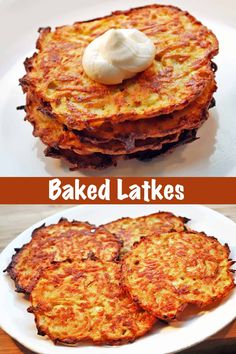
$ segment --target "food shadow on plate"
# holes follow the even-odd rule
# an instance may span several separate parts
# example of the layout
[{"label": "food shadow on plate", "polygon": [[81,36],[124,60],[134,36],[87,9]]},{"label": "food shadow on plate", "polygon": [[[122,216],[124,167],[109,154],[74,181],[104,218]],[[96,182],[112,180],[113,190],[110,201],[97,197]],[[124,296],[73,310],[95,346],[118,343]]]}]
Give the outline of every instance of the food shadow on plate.
[{"label": "food shadow on plate", "polygon": [[30,350],[25,347],[21,344],[15,340],[13,340],[13,341],[18,348],[20,353],[27,354],[37,354],[37,353]]}]

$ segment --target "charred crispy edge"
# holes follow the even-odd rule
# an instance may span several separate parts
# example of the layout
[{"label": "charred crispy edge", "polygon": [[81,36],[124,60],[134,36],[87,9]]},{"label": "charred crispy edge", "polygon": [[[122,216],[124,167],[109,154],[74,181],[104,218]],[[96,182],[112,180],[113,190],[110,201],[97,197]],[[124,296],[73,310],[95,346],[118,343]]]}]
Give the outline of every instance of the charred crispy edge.
[{"label": "charred crispy edge", "polygon": [[111,340],[107,339],[109,338],[104,338],[104,340],[97,341],[93,340],[88,336],[85,337],[81,339],[73,338],[75,337],[70,337],[63,339],[64,340],[48,335],[50,334],[45,331],[43,331],[40,327],[38,323],[37,315],[31,307],[28,310],[28,312],[34,313],[36,327],[38,331],[38,335],[44,336],[47,335],[56,345],[59,344],[75,345],[81,343],[92,343],[96,345],[118,345],[131,343],[133,342],[137,339],[143,336],[152,330],[153,325],[156,323],[156,319],[154,316],[150,314],[149,327],[150,328],[145,329],[138,335],[134,336],[130,336],[124,339],[119,339],[119,338]]},{"label": "charred crispy edge", "polygon": [[[124,14],[128,15],[130,13],[134,12],[138,9],[147,8],[157,8],[166,7],[171,8],[186,15],[194,24],[201,25],[203,26],[203,24],[190,14],[188,12],[184,11],[177,7],[169,5],[163,5],[154,4],[134,8],[127,10],[121,11],[117,11],[113,12],[109,15],[93,19],[87,21],[75,22],[74,25],[79,24],[85,22],[92,22],[101,19],[112,17],[113,15]],[[149,113],[146,118],[151,118],[156,116],[156,115],[167,114],[174,110],[179,110],[186,106],[201,94],[206,85],[202,83],[193,97],[189,100],[185,100],[178,105],[175,105],[172,107],[158,111],[158,114],[154,111]],[[28,77],[28,73],[32,70],[33,64],[33,60],[38,56],[38,52],[35,52],[30,58],[26,58],[24,63],[26,71],[26,75],[23,76],[19,81],[24,93],[28,91],[30,86],[32,86]],[[207,59],[210,61],[208,64],[212,71],[211,59],[218,54],[219,48],[219,44],[218,40],[212,31],[205,26],[209,34],[213,36],[215,40],[215,45],[211,51],[209,51]],[[41,42],[47,34],[51,32],[51,27],[46,27],[44,28],[39,28],[40,35],[36,43],[36,49],[40,50],[42,49]],[[102,119],[98,118],[94,118],[85,122],[81,122],[81,126],[79,130],[86,128],[87,124],[99,122]],[[123,121],[134,118],[132,114],[130,115],[124,114],[124,116],[120,114],[119,117],[119,121]],[[48,113],[52,115],[53,114],[52,108],[49,102],[47,102],[41,98],[42,104],[47,105]],[[139,115],[135,115],[136,119],[140,119]],[[114,120],[114,117],[108,117],[112,120]],[[58,29],[66,26],[56,27]],[[71,129],[75,128],[78,129],[78,127],[71,127]],[[116,121],[118,116],[115,116]]]},{"label": "charred crispy edge", "polygon": [[[189,14],[185,11],[184,11],[177,7],[172,5],[171,5],[152,4],[148,5],[140,6],[133,8],[132,8],[125,10],[118,10],[114,11],[107,15],[99,17],[92,19],[81,21],[77,21],[73,24],[79,24],[93,22],[99,20],[106,19],[113,16],[114,15],[121,15],[123,14],[128,15],[131,13],[136,11],[137,10],[148,8],[160,8],[167,7],[177,11],[175,12],[183,12],[187,14]],[[55,27],[57,28],[61,28],[65,26],[59,26],[61,27]]]},{"label": "charred crispy edge", "polygon": [[217,64],[213,61],[211,61],[211,66],[212,70],[214,73],[217,72],[218,68]]},{"label": "charred crispy edge", "polygon": [[[158,319],[166,321],[170,321],[178,318],[178,317],[189,304],[192,304],[202,308],[206,307],[215,302],[221,300],[229,294],[229,293],[236,285],[234,281],[233,273],[234,271],[230,268],[236,261],[229,259],[230,249],[227,243],[223,245],[219,242],[217,238],[213,236],[209,236],[204,232],[199,232],[192,230],[188,230],[180,232],[174,231],[169,233],[155,234],[142,238],[139,243],[134,244],[133,248],[132,248],[131,252],[125,254],[121,260],[122,278],[122,285],[130,295],[135,302],[141,307],[145,310],[154,315]],[[174,317],[168,318],[168,316],[164,317],[159,314],[155,313],[148,305],[143,305],[138,298],[138,297],[133,295],[131,290],[125,279],[125,275],[127,268],[125,261],[132,255],[132,251],[142,243],[148,243],[151,238],[155,238],[160,237],[164,234],[171,234],[173,233],[177,233],[181,235],[184,234],[192,234],[201,235],[206,238],[218,243],[225,249],[228,260],[228,264],[227,271],[230,278],[231,282],[224,290],[221,294],[214,298],[204,303],[200,301],[187,302],[182,304],[179,308]]]},{"label": "charred crispy edge", "polygon": [[[137,335],[128,337],[124,339],[119,338],[110,340],[108,338],[104,338],[104,340],[96,341],[91,338],[87,336],[81,339],[73,338],[75,337],[70,337],[63,339],[63,340],[50,335],[47,331],[43,330],[39,324],[37,313],[37,308],[32,305],[26,310],[31,313],[34,314],[36,327],[39,335],[43,336],[47,335],[55,344],[64,344],[75,345],[81,343],[87,342],[89,343],[93,343],[97,345],[117,345],[121,344],[132,343],[135,339],[139,338],[147,333],[151,331],[152,328],[156,321],[156,317],[147,312],[149,316],[149,328],[145,329]],[[63,262],[57,262],[51,265],[50,269],[57,269],[61,263],[65,263],[70,262],[67,260]],[[121,262],[116,261],[110,263],[120,264],[120,271],[121,283],[122,281],[122,269]],[[129,293],[124,286],[123,290],[132,298]],[[102,264],[107,263],[100,260],[97,261]],[[97,259],[90,259],[96,263]],[[30,295],[30,300],[32,304],[32,295]],[[86,259],[81,261],[86,263]],[[138,303],[135,304],[139,307]],[[120,283],[121,287],[123,285]],[[47,271],[48,269],[44,271]]]},{"label": "charred crispy edge", "polygon": [[[160,211],[158,212],[147,215],[134,218],[128,217],[123,217],[119,219],[113,221],[109,223],[102,225],[105,228],[110,225],[115,224],[118,222],[121,222],[127,220],[136,220],[137,222],[142,219],[147,219],[150,217],[155,217],[153,216],[159,217],[159,216],[164,214],[166,216],[177,219],[183,223],[183,227],[184,231],[186,229],[185,224],[186,223],[190,221],[191,220],[185,217],[177,216],[172,213],[163,211]],[[116,236],[120,241],[121,243],[121,247],[123,247],[123,242],[115,232],[112,232],[112,234]],[[134,245],[139,243],[140,242],[135,242]],[[119,260],[121,259],[121,255],[119,255]],[[177,231],[173,228],[172,230],[175,231]],[[141,237],[140,239],[144,238],[145,237]]]},{"label": "charred crispy edge", "polygon": [[[151,150],[156,149],[161,149],[163,145],[167,142],[175,142],[179,140],[180,132],[175,132],[165,136],[159,137],[148,137],[145,139],[138,139],[136,140],[132,138],[130,140],[129,138],[123,139],[118,142],[118,146],[120,143],[121,145],[118,149],[114,148],[109,148],[109,143],[114,144],[112,143],[117,143],[116,139],[112,139],[108,142],[104,144],[103,142],[94,143],[84,138],[78,137],[82,144],[84,144],[86,149],[88,143],[88,153],[93,149],[92,153],[95,152],[100,152],[104,154],[110,154],[116,156],[116,155],[127,154],[133,153],[150,149]],[[196,127],[196,123],[195,125],[194,129]],[[80,149],[78,152],[82,151]]]},{"label": "charred crispy edge", "polygon": [[[161,149],[166,143],[173,143],[178,142],[181,131],[179,132],[175,132],[163,137],[153,137],[151,142],[145,145],[145,140],[143,141],[144,145],[139,147],[135,146],[133,152],[129,152],[125,146],[119,149],[124,149],[124,151],[117,152],[111,151],[114,156],[118,156],[122,154],[138,153],[140,151]],[[36,123],[35,119],[34,119],[33,115],[28,112],[24,119],[29,121],[33,127],[33,134],[35,137],[39,137],[44,144],[56,149],[58,148],[63,150],[63,147],[60,146],[60,138],[56,141],[48,143],[50,142],[45,141],[43,133],[38,133],[38,127],[39,123]],[[100,153],[104,155],[102,156],[109,154],[109,149],[105,146],[104,148],[104,142],[102,147],[89,142],[88,148],[85,144],[85,150],[86,148],[85,154],[89,153],[90,154]],[[194,124],[194,129],[199,128],[203,121],[202,114],[200,114],[199,122]],[[205,111],[205,108],[203,108],[201,113]],[[77,152],[76,148],[71,150]],[[77,138],[83,143],[80,137]],[[42,108],[38,108],[38,110],[42,111]],[[94,152],[97,150],[100,150],[100,152]],[[82,155],[83,155],[83,151],[80,151]],[[95,151],[90,152],[91,149]],[[44,110],[42,113],[45,114]],[[191,126],[191,131],[193,128]]]},{"label": "charred crispy edge", "polygon": [[[124,151],[117,152],[111,151],[113,155],[118,156],[122,154],[132,154],[140,152],[138,151],[151,150],[160,150],[166,144],[178,142],[181,132],[174,131],[168,135],[160,137],[153,137],[151,142],[145,146],[134,146],[134,151],[129,152],[125,144],[123,147]],[[63,150],[63,146],[60,145],[60,139],[56,141],[49,142],[44,140],[44,135],[42,132],[38,132],[38,127],[39,123],[36,122],[32,114],[28,110],[25,120],[29,121],[33,127],[33,135],[40,138],[45,144],[50,146],[55,149],[58,148]],[[108,148],[104,145],[100,146],[89,142],[88,148],[85,144],[85,150],[86,148],[85,154],[89,153],[90,154],[96,153],[97,148],[103,156],[109,154]],[[188,131],[199,128],[205,120],[206,112],[206,107],[203,107],[199,115],[199,119],[198,123],[195,122],[192,127],[186,128],[184,129]],[[38,108],[45,116],[44,108]],[[83,143],[82,137],[78,137],[79,140]],[[71,150],[77,152],[75,148]],[[52,118],[51,116],[47,114],[48,117]],[[89,150],[96,150],[93,152]],[[209,103],[207,102],[207,108]],[[83,154],[82,150],[80,154]],[[73,130],[71,133],[74,134]],[[145,143],[145,139],[143,142]]]},{"label": "charred crispy edge", "polygon": [[38,333],[38,335],[44,336],[47,335],[56,345],[59,344],[75,345],[81,343],[92,343],[96,345],[118,345],[131,343],[133,342],[137,339],[143,336],[152,330],[152,328],[156,321],[156,318],[152,315],[153,316],[151,319],[151,313],[150,315],[149,328],[143,330],[142,332],[135,336],[133,335],[124,339],[118,339],[109,340],[108,338],[104,338],[104,340],[96,341],[89,337],[89,336],[79,339],[73,337],[69,337],[62,340],[63,339],[55,338],[54,336],[50,336],[48,332],[42,330],[38,323],[37,315],[34,310],[30,307],[28,311],[29,312],[33,313],[35,317],[35,322]]},{"label": "charred crispy edge", "polygon": [[[111,166],[115,166],[118,164],[117,163],[111,155],[104,155],[100,153],[95,153],[91,155],[93,156],[88,155],[82,156],[84,155],[79,155],[75,153],[71,150],[64,150],[57,147],[47,147],[44,152],[45,156],[54,158],[61,159],[70,166],[70,170],[86,169],[90,169],[91,168],[101,170],[107,168]],[[93,161],[89,160],[92,156],[93,160]]]},{"label": "charred crispy edge", "polygon": [[18,106],[17,105],[16,110],[22,110],[26,111],[26,106],[24,105],[20,105],[22,106]]},{"label": "charred crispy edge", "polygon": [[96,230],[93,234],[93,235],[100,231],[111,235],[117,243],[117,251],[114,255],[113,259],[111,260],[115,261],[119,259],[120,251],[120,250],[122,246],[122,242],[116,236],[111,233],[106,229],[102,227],[96,227],[95,225],[91,224],[88,222],[83,222],[75,220],[70,221],[67,219],[63,217],[61,217],[58,222],[59,223],[47,225],[45,223],[38,227],[33,230],[31,236],[31,240],[20,248],[15,248],[15,254],[13,255],[10,263],[4,271],[8,273],[13,281],[15,282],[16,292],[23,293],[27,295],[29,295],[32,290],[32,288],[31,287],[27,288],[22,287],[19,283],[19,282],[17,278],[17,274],[15,271],[15,266],[17,262],[17,257],[18,257],[20,253],[22,253],[25,247],[28,246],[32,239],[36,236],[38,231],[45,228],[45,229],[57,226],[58,225],[70,226],[75,225],[83,225],[83,224],[90,227],[90,231]]},{"label": "charred crispy edge", "polygon": [[[126,122],[124,121],[131,120],[133,121],[141,119],[148,119],[156,117],[163,115],[167,115],[174,112],[182,109],[186,107],[199,97],[206,87],[207,83],[211,78],[203,80],[198,83],[195,93],[186,99],[184,99],[178,104],[174,104],[170,105],[166,108],[159,109],[158,112],[155,109],[146,113],[144,118],[143,114],[132,113],[121,113],[106,117],[91,118],[87,117],[86,121],[81,120],[76,122],[77,123],[70,122],[70,124],[67,122],[69,130],[75,130],[79,131],[87,128],[90,126],[96,126],[109,120],[112,124]],[[44,114],[54,118],[59,120],[60,122],[62,117],[54,113],[51,104],[42,97],[42,93],[38,93],[37,96],[39,97],[41,104],[44,108]],[[24,93],[28,92],[30,90],[33,95],[36,95],[34,91],[34,87],[30,85],[28,78],[27,79],[28,73],[21,80],[20,78],[20,83],[23,89]],[[210,62],[205,66],[207,66],[209,70],[209,76],[212,71]]]},{"label": "charred crispy edge", "polygon": [[[37,133],[37,124],[36,126],[33,117],[31,120],[31,116],[29,111],[25,119],[29,121],[32,124],[33,128],[33,135],[37,137],[42,137],[41,135]],[[205,108],[202,108],[201,112],[201,116],[199,117],[200,123],[199,121],[198,128],[205,120],[207,115],[206,111],[206,107],[207,107],[210,100],[210,97]],[[104,156],[107,154],[103,154],[103,159],[102,163],[104,166],[104,168],[108,165],[112,163],[111,158],[110,159],[106,156],[107,157],[105,161],[104,160]],[[54,152],[54,156],[57,149],[57,146],[56,142],[50,144],[51,147]],[[96,166],[100,166],[100,164],[98,160],[99,156],[101,157],[101,155],[97,155],[96,154],[97,158],[94,164],[96,169]],[[82,165],[86,167],[86,160],[84,160],[79,157],[79,161]],[[214,84],[214,90],[215,88],[215,82]],[[162,143],[163,147],[165,143]],[[60,146],[58,146],[59,150],[60,148]],[[166,143],[169,144],[170,144],[170,142]],[[29,103],[30,105],[30,101],[29,99]],[[148,150],[147,148],[144,150]],[[101,159],[100,157],[100,161],[101,163]],[[45,144],[47,145],[46,141]],[[71,151],[70,156],[72,153]],[[172,143],[174,143],[173,140]],[[138,153],[138,151],[135,152]],[[140,156],[137,157],[140,158]],[[62,150],[63,152],[63,147]],[[76,160],[75,163],[76,165]]]},{"label": "charred crispy edge", "polygon": [[210,109],[216,106],[216,101],[214,97],[212,97],[212,98],[209,105],[208,109]]},{"label": "charred crispy edge", "polygon": [[[182,304],[181,308],[179,308],[179,310],[176,314],[176,315],[171,317],[171,318],[167,316],[159,316],[147,305],[143,305],[142,303],[137,296],[133,295],[129,285],[126,282],[125,275],[127,267],[125,263],[124,263],[126,258],[127,258],[129,253],[130,256],[130,252],[129,252],[124,255],[121,261],[122,277],[122,286],[125,290],[125,291],[129,293],[134,302],[137,304],[146,311],[156,317],[156,319],[163,321],[167,323],[172,320],[172,321],[177,319],[177,314],[178,314],[184,310],[188,304]],[[142,241],[147,238],[142,238],[141,241],[133,246],[133,249]]]},{"label": "charred crispy edge", "polygon": [[[56,114],[52,113],[52,111],[50,107],[48,108],[47,106],[49,105],[46,106],[44,102],[44,106],[41,106],[37,108],[37,110],[48,117],[53,119],[54,117],[55,119],[55,115]],[[64,125],[66,128],[68,130],[67,126],[65,125]]]},{"label": "charred crispy edge", "polygon": [[74,220],[70,222],[65,218],[61,217],[57,224],[51,224],[46,226],[46,224],[45,223],[38,227],[33,230],[31,234],[31,240],[27,243],[23,245],[19,248],[15,248],[15,254],[13,254],[11,261],[7,267],[3,272],[7,272],[15,284],[16,292],[21,293],[25,293],[23,294],[29,295],[32,289],[24,288],[21,286],[17,278],[18,278],[16,273],[15,270],[15,266],[17,262],[17,257],[22,253],[26,246],[28,246],[31,241],[38,231],[44,228],[52,227],[63,224],[64,225],[77,225],[86,224],[92,228],[96,228],[96,226],[91,224],[87,222],[83,222],[77,221]]},{"label": "charred crispy edge", "polygon": [[178,219],[184,224],[190,221],[191,220],[185,217],[177,216],[170,212],[162,211],[158,211],[158,212],[142,216],[136,217],[123,217],[112,221],[103,225],[101,225],[105,227],[105,228],[110,225],[121,221],[128,220],[134,220],[138,221],[141,219],[146,219],[150,217],[158,217],[163,214],[167,216],[176,218]]},{"label": "charred crispy edge", "polygon": [[136,158],[140,161],[148,161],[160,155],[165,155],[173,152],[173,150],[179,146],[184,145],[199,139],[196,135],[198,129],[194,129],[189,131],[185,131],[181,134],[182,136],[179,141],[172,143],[168,143],[164,144],[161,150],[154,151],[146,150],[148,151],[139,152],[135,154],[137,156],[126,155],[125,158],[126,159]]},{"label": "charred crispy edge", "polygon": [[[210,59],[216,55],[218,54],[219,48],[219,43],[217,38],[212,31],[205,26],[198,20],[188,12],[183,10],[176,6],[171,5],[155,4],[149,4],[151,5],[146,5],[128,9],[126,10],[120,10],[114,11],[107,15],[92,19],[83,21],[75,21],[74,25],[78,24],[87,23],[112,17],[112,16],[117,15],[123,15],[121,14],[127,15],[138,10],[144,9],[147,8],[153,9],[162,8],[169,8],[175,10],[176,13],[180,12],[186,15],[194,24],[201,25],[207,28],[209,34],[211,34],[214,38],[216,43],[216,47],[213,52],[214,53],[209,53],[209,57]],[[56,29],[59,28],[66,27],[64,26],[59,26],[61,27],[56,27]]]},{"label": "charred crispy edge", "polygon": [[58,225],[71,226],[75,225],[77,226],[81,225],[85,225],[91,228],[91,230],[94,229],[96,229],[96,226],[88,222],[84,222],[75,220],[70,221],[66,218],[62,217],[57,221],[59,222],[47,225],[45,223],[40,226],[34,230],[33,231],[31,237],[32,239],[38,231],[43,228],[47,228],[46,229],[54,227]]},{"label": "charred crispy edge", "polygon": [[30,85],[28,78],[28,72],[29,74],[33,67],[33,61],[38,55],[39,54],[35,52],[30,58],[27,57],[24,62],[24,66],[25,66],[26,73],[23,77],[19,79],[19,82],[21,86],[24,93],[27,93],[28,90]]},{"label": "charred crispy edge", "polygon": [[19,83],[22,88],[23,92],[23,93],[27,93],[29,84],[28,81],[28,76],[27,74],[25,75],[21,78],[19,79]]},{"label": "charred crispy edge", "polygon": [[[153,234],[149,236],[142,238],[141,241],[134,246],[133,249],[137,247],[140,243],[149,242],[148,240],[153,238],[157,238],[160,237],[165,234],[170,234],[177,233],[181,235],[185,234],[196,235],[200,235],[215,242],[219,244],[225,249],[227,256],[228,257],[229,257],[230,251],[230,249],[227,243],[223,245],[221,244],[217,238],[213,236],[209,236],[204,232],[202,231],[200,232],[189,229],[188,230],[180,231],[181,232],[174,230],[170,232],[163,232],[159,234]],[[127,258],[128,258],[130,254],[126,254],[122,260],[122,263],[126,257]]]},{"label": "charred crispy edge", "polygon": [[28,295],[30,294],[30,290],[22,287],[19,283],[18,279],[17,274],[15,271],[15,266],[17,262],[17,258],[22,252],[28,244],[29,243],[25,244],[20,248],[15,249],[15,254],[12,255],[12,258],[10,263],[4,271],[5,272],[7,272],[15,284],[15,291],[19,293],[25,293],[23,294]]},{"label": "charred crispy edge", "polygon": [[36,43],[36,49],[40,50],[42,49],[41,45],[41,41],[45,38],[47,34],[51,32],[51,27],[47,26],[49,27],[41,27],[38,29],[39,35],[39,36]]},{"label": "charred crispy edge", "polygon": [[[224,298],[228,296],[230,291],[236,286],[236,284],[232,281],[230,285],[226,287],[222,293],[216,297],[211,299],[208,302],[204,303],[200,302],[202,301],[197,301],[187,302],[180,305],[176,311],[176,314],[172,316],[163,315],[163,317],[160,313],[156,313],[151,307],[147,305],[143,305],[142,301],[139,300],[137,296],[132,295],[128,285],[122,284],[123,287],[126,288],[127,292],[129,292],[134,302],[135,302],[146,311],[155,316],[157,320],[163,321],[167,323],[171,321],[178,320],[181,314],[185,309],[187,306],[191,304],[196,306],[200,308],[204,308],[209,306],[218,301],[220,301]],[[122,266],[123,272],[125,272],[125,266]],[[230,269],[228,272],[231,273]]]},{"label": "charred crispy edge", "polygon": [[[78,130],[74,129],[70,130],[77,136],[81,139],[81,142],[85,141],[89,141],[93,144],[106,143],[110,141],[110,139],[102,139],[101,137],[97,138],[95,135],[96,135],[96,128],[91,128],[88,127],[88,131],[87,129]],[[208,110],[212,108],[216,105],[216,102],[213,96],[217,89],[217,85],[215,79],[215,74],[212,78],[212,87],[210,93],[206,96],[208,96],[208,101],[207,99],[206,104],[201,106],[201,111],[199,115],[201,120],[204,119],[206,108],[208,108]],[[160,116],[149,118],[152,119],[167,118],[172,118],[172,115],[176,112],[174,112],[168,115],[158,115]],[[135,139],[144,139],[149,138],[147,134],[137,137],[136,138],[135,133],[133,137]],[[128,137],[114,137],[114,140],[126,141]],[[191,105],[192,105],[196,102],[193,102],[188,106],[184,108],[187,109]],[[93,133],[93,135],[89,135],[91,130],[92,129]],[[168,131],[167,135],[169,133],[173,134],[175,132]],[[124,122],[120,122],[122,123],[117,123],[119,124],[126,123]],[[108,122],[104,122],[105,125]],[[203,92],[202,95],[204,94]],[[159,137],[158,135],[157,138]]]},{"label": "charred crispy edge", "polygon": [[[38,110],[43,114],[53,119],[58,119],[57,115],[53,111],[52,107],[50,103],[46,101],[38,95],[37,100],[39,106]],[[163,112],[161,110],[156,116],[155,111],[153,114],[152,112],[144,117],[143,118],[143,114],[140,118],[139,116],[135,117],[135,120],[144,119],[149,119],[156,118],[160,116],[167,116],[172,113],[173,113],[173,109],[168,108],[168,112],[165,108]],[[83,130],[89,128],[90,121],[80,122],[84,125],[80,127],[81,128],[70,126],[69,129],[81,138],[80,133]],[[26,74],[20,81],[24,92],[28,92],[28,94],[35,95],[34,89],[28,87],[27,76]],[[185,108],[201,95],[203,90],[206,88],[207,83],[205,82],[202,89],[198,89],[195,96],[189,100],[185,100],[183,104]],[[119,119],[118,124],[134,118],[132,114],[128,115],[127,114],[124,120],[119,113]],[[210,68],[211,74],[211,78],[214,82],[214,86],[212,89],[212,95],[217,90],[217,86],[215,80],[215,75]],[[35,125],[33,121],[29,117],[29,113],[27,108],[28,102],[25,107],[26,115],[25,120],[29,120],[35,129]],[[211,102],[212,96],[206,106],[208,109]],[[115,125],[114,119],[112,119],[116,116],[111,117],[111,123]],[[97,119],[92,118],[92,122],[96,123]],[[179,110],[179,107],[174,107],[174,111]],[[63,125],[68,131],[68,128],[64,123]],[[201,117],[203,115],[204,108],[202,109]],[[208,63],[209,67],[211,66],[211,63]],[[28,101],[28,95],[27,96],[27,101]],[[101,119],[99,117],[98,121]],[[102,123],[106,122],[107,118],[106,120]]]},{"label": "charred crispy edge", "polygon": [[125,155],[118,155],[114,158],[112,155],[108,155],[99,153],[95,153],[91,155],[79,155],[75,153],[71,150],[64,150],[57,147],[47,147],[44,152],[46,156],[61,159],[66,162],[70,166],[70,170],[87,169],[94,169],[101,170],[112,166],[116,166],[119,160],[125,160],[135,158],[141,161],[151,160],[151,159],[160,155],[170,153],[177,147],[191,142],[197,140],[196,135],[197,129],[194,129],[190,131],[184,131],[180,140],[175,143],[169,143],[164,144],[162,150],[147,150],[137,153]]},{"label": "charred crispy edge", "polygon": [[[28,101],[28,105],[27,114],[25,118],[25,120],[27,120],[32,124],[33,128],[33,135],[42,139],[42,138],[41,134],[38,134],[37,131],[37,125],[34,120],[31,116],[29,106],[31,106],[31,100],[29,97]],[[202,124],[205,119],[206,113],[206,107],[208,107],[210,101],[210,97],[208,97],[208,102],[207,100],[206,106],[201,109],[201,113],[199,117],[199,121],[198,127]],[[51,118],[55,118],[49,113],[45,112],[45,109],[48,110],[46,108],[42,107],[39,107],[38,109]],[[215,82],[213,79],[211,94],[214,89],[215,92],[216,87]],[[56,149],[58,144],[56,144],[56,142],[50,144],[50,146],[55,149]],[[163,141],[162,145],[166,144]],[[146,147],[146,151],[148,148],[149,147]],[[193,128],[194,127],[190,128],[193,129]],[[46,141],[45,144],[47,144]],[[60,146],[57,147],[60,148]],[[137,150],[136,153],[138,152]]]}]

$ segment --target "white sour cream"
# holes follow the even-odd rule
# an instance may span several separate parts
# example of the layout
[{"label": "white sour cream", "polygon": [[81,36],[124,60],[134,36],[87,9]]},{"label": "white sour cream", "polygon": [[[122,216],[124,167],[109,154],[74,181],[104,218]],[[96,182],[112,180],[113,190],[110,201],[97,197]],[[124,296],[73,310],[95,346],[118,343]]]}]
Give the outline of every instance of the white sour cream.
[{"label": "white sour cream", "polygon": [[138,30],[134,29],[110,29],[102,35],[98,37],[87,46],[83,54],[82,63],[85,73],[93,80],[103,84],[110,85],[119,84],[124,80],[133,77],[135,74],[143,71],[149,67],[153,61],[155,56],[155,47],[153,43],[145,34]]}]

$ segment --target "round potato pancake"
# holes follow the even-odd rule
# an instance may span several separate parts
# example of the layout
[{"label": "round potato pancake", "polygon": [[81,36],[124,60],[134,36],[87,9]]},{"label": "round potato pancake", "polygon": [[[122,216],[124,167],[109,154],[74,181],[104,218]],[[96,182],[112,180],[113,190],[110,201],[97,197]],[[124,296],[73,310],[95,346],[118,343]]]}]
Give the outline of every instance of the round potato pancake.
[{"label": "round potato pancake", "polygon": [[102,227],[97,228],[89,223],[76,221],[69,222],[65,219],[61,219],[57,224],[47,226],[43,225],[33,231],[31,241],[19,249],[16,249],[16,253],[12,258],[12,260],[6,270],[14,281],[16,286],[16,291],[29,294],[32,290],[40,275],[43,269],[47,268],[53,262],[65,261],[67,259],[82,259],[94,257],[107,261],[111,261],[118,258],[121,245],[121,242],[107,230]]},{"label": "round potato pancake", "polygon": [[[118,155],[147,150],[156,150],[161,149],[166,142],[176,142],[180,134],[183,130],[197,129],[201,126],[207,116],[205,113],[209,105],[216,87],[215,81],[212,74],[212,79],[207,86],[203,93],[192,103],[182,111],[178,111],[168,116],[168,115],[147,120],[140,120],[135,122],[129,121],[111,126],[111,130],[107,128],[110,133],[105,130],[104,135],[105,140],[109,137],[110,140],[102,141],[92,141],[89,137],[81,135],[77,132],[68,130],[60,123],[55,119],[45,114],[44,108],[40,106],[40,102],[35,101],[33,95],[28,93],[27,104],[27,114],[26,119],[33,125],[34,129],[33,134],[41,139],[46,145],[63,149],[71,149],[77,153],[82,155],[86,155],[99,152],[103,154]],[[99,129],[98,136],[102,136],[102,129]],[[95,129],[93,134],[97,134]]]},{"label": "round potato pancake", "polygon": [[114,124],[107,122],[97,128],[88,128],[78,132],[78,136],[94,143],[107,142],[111,141],[113,139],[117,140],[123,143],[127,142],[131,139],[144,139],[152,137],[161,137],[181,131],[183,129],[192,129],[197,126],[201,116],[201,110],[210,108],[213,101],[212,96],[217,88],[213,72],[212,74],[212,78],[205,89],[199,97],[182,110],[175,111],[167,115],[163,115],[148,119],[141,119],[134,122],[129,120],[120,123]]},{"label": "round potato pancake", "polygon": [[37,328],[40,335],[47,335],[55,343],[72,344],[76,344],[81,341],[91,341],[97,344],[120,344],[133,341],[150,330],[155,322],[155,317],[139,307],[132,299],[128,293],[121,287],[121,268],[120,264],[113,262],[105,262],[89,260],[84,261],[64,262],[56,264],[45,270],[33,290],[30,297],[32,305],[29,311],[34,313]]},{"label": "round potato pancake", "polygon": [[[37,105],[33,104],[30,110],[32,113],[27,115],[27,120],[31,122],[34,127],[33,135],[41,139],[44,144],[55,148],[57,147],[61,149],[70,149],[81,156],[90,155],[96,153],[115,155],[127,154],[127,152],[132,153],[140,151],[144,151],[148,149],[153,150],[161,149],[166,142],[177,142],[181,132],[168,135],[164,137],[156,138],[148,138],[144,140],[136,140],[129,144],[129,140],[125,141],[122,143],[116,140],[112,140],[109,142],[96,144],[82,139],[73,132],[64,129],[64,128],[61,124],[40,112]],[[200,117],[193,116],[197,119],[192,123],[196,126],[202,123]]]},{"label": "round potato pancake", "polygon": [[[156,150],[152,148],[152,150],[139,151],[135,153],[130,154],[118,155],[114,155],[97,153],[86,155],[77,154],[76,152],[70,149],[61,149],[57,147],[48,147],[45,151],[45,155],[51,157],[63,160],[70,166],[70,170],[91,169],[102,169],[117,165],[118,162],[122,160],[135,159],[142,161],[149,161],[153,158],[162,154],[170,153],[177,147],[188,143],[196,140],[197,129],[192,130],[185,130],[179,135],[179,139],[175,142],[171,142],[167,141],[163,144],[161,149]],[[208,114],[206,111],[203,120],[207,119]]]},{"label": "round potato pancake", "polygon": [[205,234],[192,231],[180,232],[165,233],[158,235],[155,234],[145,238],[123,258],[123,278],[124,284],[133,298],[145,309],[160,319],[168,321],[176,318],[184,309],[189,304],[194,304],[200,307],[209,305],[216,301],[220,300],[230,292],[234,286],[234,279],[230,268],[233,263],[229,258],[229,249],[227,245],[221,245],[218,240]]},{"label": "round potato pancake", "polygon": [[[89,127],[96,127],[106,122],[119,122],[130,120],[146,119],[182,109],[195,100],[205,89],[212,75],[211,60],[218,52],[218,42],[214,34],[188,13],[172,6],[156,5],[149,5],[125,11],[117,11],[110,15],[102,18],[84,22],[78,22],[73,25],[58,27],[53,31],[48,27],[40,30],[40,34],[37,44],[38,52],[25,62],[26,74],[21,80],[21,84],[25,93],[31,91],[33,95],[39,98],[44,106],[45,111],[70,129],[80,130]],[[121,84],[108,86],[97,83],[90,79],[85,73],[82,66],[82,58],[84,50],[90,42],[111,28],[135,28],[146,34],[153,42],[156,47],[156,56],[151,66],[141,73]]]},{"label": "round potato pancake", "polygon": [[135,243],[139,242],[142,238],[154,233],[158,233],[169,232],[174,230],[179,232],[185,230],[185,224],[189,219],[182,217],[178,217],[171,213],[167,212],[158,212],[150,215],[134,218],[122,218],[114,221],[110,223],[103,225],[107,230],[114,234],[122,241],[122,245],[120,253],[120,257],[123,257],[126,253],[130,251]]}]

